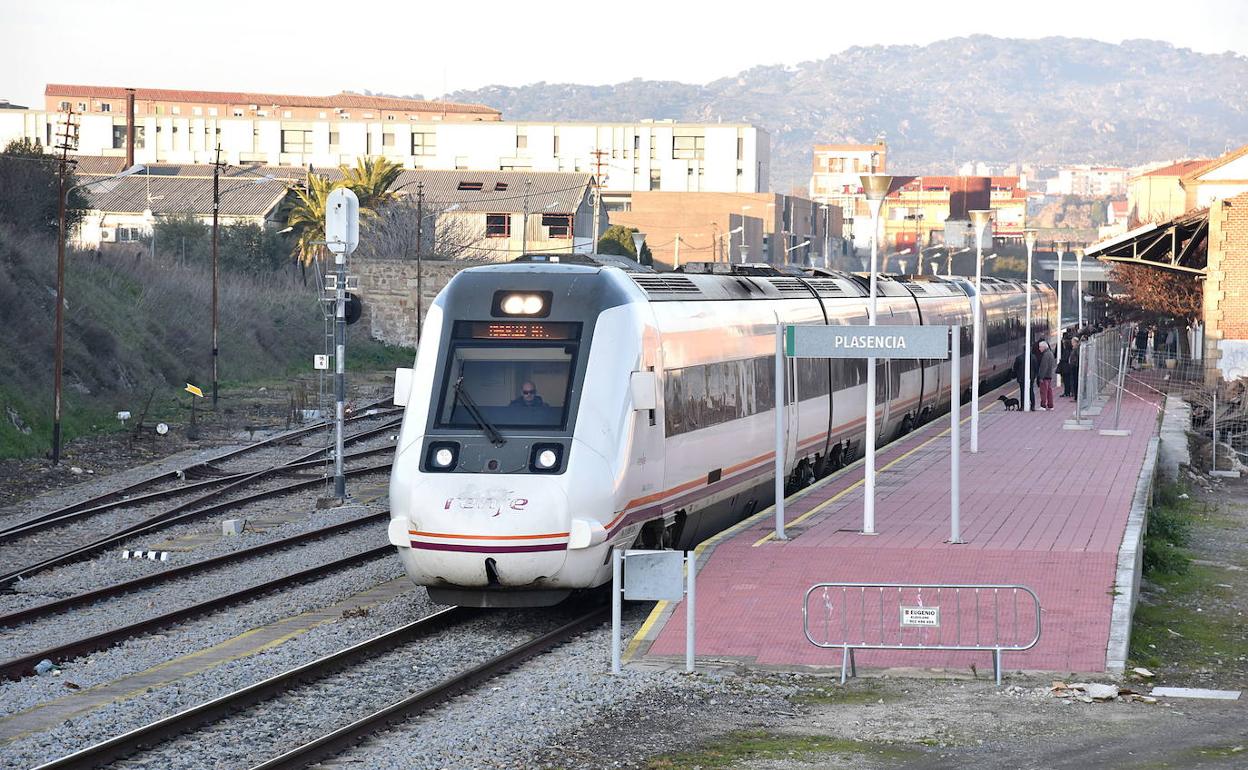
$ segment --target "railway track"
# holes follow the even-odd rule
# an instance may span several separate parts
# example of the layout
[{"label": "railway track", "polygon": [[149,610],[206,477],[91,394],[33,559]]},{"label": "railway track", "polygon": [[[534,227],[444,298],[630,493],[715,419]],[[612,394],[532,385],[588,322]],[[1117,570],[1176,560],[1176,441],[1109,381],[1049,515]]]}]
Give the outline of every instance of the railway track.
[{"label": "railway track", "polygon": [[[133,755],[182,734],[222,720],[238,712],[355,665],[361,665],[393,649],[452,628],[482,614],[481,610],[449,608],[264,680],[39,766],[36,770],[97,766]],[[267,769],[303,767],[340,753],[367,736],[397,721],[419,714],[498,675],[586,631],[605,620],[610,610],[605,607],[594,607],[553,630],[526,641],[478,665],[376,711],[256,766]]]},{"label": "railway track", "polygon": [[[0,543],[11,541],[52,527],[75,521],[120,507],[147,503],[178,496],[249,478],[257,471],[223,472],[216,465],[223,458],[234,457],[271,444],[278,439],[292,441],[324,425],[318,425],[279,435],[182,469],[166,472],[135,483],[122,489],[96,496],[80,502],[38,515],[0,529]],[[315,466],[318,458],[328,457],[329,449],[321,447],[284,463],[272,466],[262,472],[273,474]],[[351,434],[344,439],[344,443],[352,444],[372,438],[399,426],[401,419],[388,420],[379,426]],[[200,476],[202,480],[161,490],[136,494],[160,483],[175,482]],[[375,418],[390,412],[357,415],[350,419],[357,421]]]}]

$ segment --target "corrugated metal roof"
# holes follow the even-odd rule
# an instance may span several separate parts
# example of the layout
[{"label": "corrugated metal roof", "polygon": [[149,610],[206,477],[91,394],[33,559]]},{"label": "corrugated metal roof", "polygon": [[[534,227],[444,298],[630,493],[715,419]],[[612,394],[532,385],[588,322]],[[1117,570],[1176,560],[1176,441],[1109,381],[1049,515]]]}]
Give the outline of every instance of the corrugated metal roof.
[{"label": "corrugated metal roof", "polygon": [[588,190],[593,175],[584,173],[466,171],[427,171],[407,170],[401,175],[393,187],[406,195],[415,195],[418,182],[423,181],[427,206],[458,204],[459,211],[522,212],[526,209],[531,213],[570,213],[576,211]]},{"label": "corrugated metal roof", "polygon": [[[187,213],[209,216],[212,212],[212,178],[190,178],[137,175],[83,189],[92,209],[115,213],[141,213],[150,208],[153,213],[163,215]],[[288,187],[286,183],[274,180],[254,181],[230,179],[221,181],[220,214],[224,216],[265,216],[274,210],[286,195]]]}]

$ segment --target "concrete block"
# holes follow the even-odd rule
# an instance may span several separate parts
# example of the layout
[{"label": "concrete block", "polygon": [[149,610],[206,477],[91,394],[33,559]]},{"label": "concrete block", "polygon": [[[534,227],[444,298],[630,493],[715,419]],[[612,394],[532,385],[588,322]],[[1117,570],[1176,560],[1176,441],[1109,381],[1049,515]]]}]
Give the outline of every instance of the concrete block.
[{"label": "concrete block", "polygon": [[225,536],[234,536],[241,535],[245,528],[247,522],[243,519],[227,519],[222,522],[222,534]]}]

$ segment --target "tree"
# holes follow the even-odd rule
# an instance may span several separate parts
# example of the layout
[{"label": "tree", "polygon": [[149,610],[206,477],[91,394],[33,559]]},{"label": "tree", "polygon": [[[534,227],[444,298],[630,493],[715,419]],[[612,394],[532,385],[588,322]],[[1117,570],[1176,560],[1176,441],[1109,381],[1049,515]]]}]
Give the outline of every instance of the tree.
[{"label": "tree", "polygon": [[394,201],[398,195],[390,189],[400,176],[403,170],[401,165],[383,158],[364,157],[357,160],[356,167],[339,166],[344,178],[338,185],[347,187],[355,193],[358,199],[362,217],[370,216],[383,206]]},{"label": "tree", "polygon": [[295,200],[288,213],[287,226],[293,228],[296,237],[294,253],[303,265],[309,265],[322,256],[325,237],[325,217],[328,195],[339,185],[320,175],[309,175],[307,188],[294,188]]},{"label": "tree", "polygon": [[[0,222],[7,223],[24,232],[56,230],[59,224],[59,185],[57,160],[55,156],[45,153],[41,145],[25,139],[11,141],[0,155]],[[89,205],[89,200],[82,190],[73,190],[67,200],[66,217],[66,235],[78,225],[83,212]],[[66,181],[67,189],[79,183],[71,173]]]},{"label": "tree", "polygon": [[597,252],[601,254],[626,256],[638,261],[643,264],[652,264],[653,260],[652,253],[648,245],[643,242],[640,261],[638,259],[637,252],[632,237],[633,233],[639,232],[637,228],[620,225],[612,225],[603,234],[598,243]]},{"label": "tree", "polygon": [[1201,316],[1203,309],[1203,292],[1195,274],[1134,264],[1116,263],[1110,269],[1111,280],[1120,284],[1126,289],[1125,295],[1117,299],[1117,304],[1126,311],[1137,315],[1150,314],[1177,319],[1189,324]]},{"label": "tree", "polygon": [[[290,257],[290,248],[282,235],[269,228],[250,223],[220,224],[218,235],[218,254],[222,270],[256,274],[280,270]],[[157,252],[162,255],[188,263],[208,264],[211,258],[211,227],[194,214],[188,212],[159,218],[154,228]]]},{"label": "tree", "polygon": [[[405,196],[378,209],[361,239],[356,255],[376,259],[415,259],[417,255],[418,210],[416,202],[411,196]],[[426,199],[423,213],[425,225],[419,230],[422,242],[421,257],[428,259],[461,259],[473,256],[474,247],[485,235],[479,227],[473,227],[464,216],[442,214],[447,204]]]}]

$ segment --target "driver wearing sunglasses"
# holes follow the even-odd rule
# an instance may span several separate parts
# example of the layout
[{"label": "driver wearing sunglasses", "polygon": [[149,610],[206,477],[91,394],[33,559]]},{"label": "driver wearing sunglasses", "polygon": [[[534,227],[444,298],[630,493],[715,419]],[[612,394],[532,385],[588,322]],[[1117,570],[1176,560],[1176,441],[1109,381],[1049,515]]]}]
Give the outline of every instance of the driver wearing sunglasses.
[{"label": "driver wearing sunglasses", "polygon": [[526,381],[522,384],[520,396],[512,400],[510,406],[538,407],[545,406],[543,399],[537,393],[535,385],[531,382]]}]

